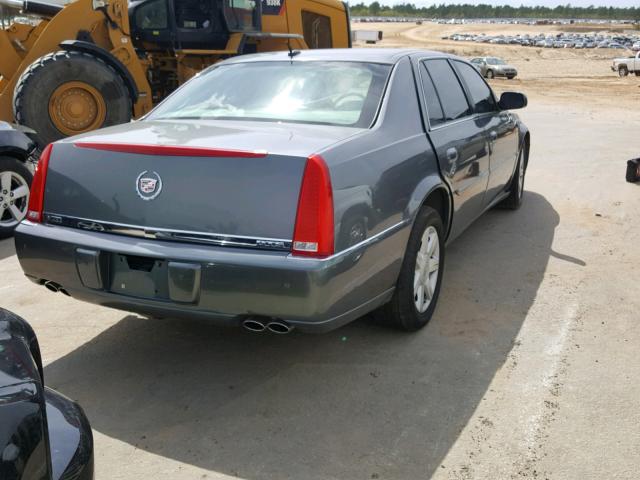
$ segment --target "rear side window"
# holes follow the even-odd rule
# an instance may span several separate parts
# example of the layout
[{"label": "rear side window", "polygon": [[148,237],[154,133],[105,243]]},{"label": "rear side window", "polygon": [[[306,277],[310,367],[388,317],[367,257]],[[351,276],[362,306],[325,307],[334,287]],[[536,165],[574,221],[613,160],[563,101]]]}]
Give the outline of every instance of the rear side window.
[{"label": "rear side window", "polygon": [[446,59],[427,60],[425,64],[433,82],[442,106],[446,122],[459,119],[471,114],[472,112],[467,100],[463,89],[454,71]]},{"label": "rear side window", "polygon": [[421,78],[428,116],[431,127],[437,126],[445,121],[443,110],[432,80],[424,64],[421,64]]},{"label": "rear side window", "polygon": [[305,41],[309,48],[313,49],[326,48],[332,48],[331,21],[329,17],[306,11],[302,11],[303,36]]},{"label": "rear side window", "polygon": [[455,63],[456,67],[468,89],[470,94],[474,109],[476,113],[483,113],[494,112],[496,109],[496,104],[491,90],[478,73],[476,69],[465,63],[456,61]]}]

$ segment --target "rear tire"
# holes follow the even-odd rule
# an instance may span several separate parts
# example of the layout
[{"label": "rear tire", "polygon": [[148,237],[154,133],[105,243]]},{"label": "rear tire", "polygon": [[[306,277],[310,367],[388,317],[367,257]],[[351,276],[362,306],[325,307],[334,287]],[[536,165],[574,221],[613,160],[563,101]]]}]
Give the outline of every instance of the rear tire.
[{"label": "rear tire", "polygon": [[42,147],[60,138],[130,121],[132,114],[132,103],[129,92],[121,76],[104,61],[86,53],[71,51],[59,51],[44,56],[32,63],[19,78],[14,91],[14,115],[17,122],[36,130],[39,144]]},{"label": "rear tire", "polygon": [[629,73],[629,71],[627,67],[625,66],[620,66],[618,70],[618,73],[620,77],[626,77]]},{"label": "rear tire", "polygon": [[521,150],[516,170],[510,184],[510,192],[508,197],[501,202],[500,206],[507,209],[515,210],[519,209],[522,204],[524,189],[524,185],[526,170],[526,162],[524,158],[524,150]]},{"label": "rear tire", "polygon": [[493,79],[495,76],[494,72],[492,70],[488,70],[486,74],[486,77],[489,79]]},{"label": "rear tire", "polygon": [[441,286],[445,259],[444,234],[444,229],[441,217],[434,209],[425,206],[421,208],[416,219],[409,239],[402,266],[394,294],[390,302],[378,309],[374,314],[375,318],[383,323],[408,332],[419,330],[429,322],[435,310]]},{"label": "rear tire", "polygon": [[32,174],[22,162],[12,157],[0,157],[0,238],[6,238],[12,235],[14,230],[19,223],[26,215],[28,204],[30,187],[32,180]]}]

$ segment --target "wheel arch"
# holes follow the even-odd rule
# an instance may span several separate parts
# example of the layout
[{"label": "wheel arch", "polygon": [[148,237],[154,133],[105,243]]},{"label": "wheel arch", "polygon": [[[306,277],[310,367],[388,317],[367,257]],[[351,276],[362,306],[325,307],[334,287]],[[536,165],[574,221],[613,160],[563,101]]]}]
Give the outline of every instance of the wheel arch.
[{"label": "wheel arch", "polygon": [[8,147],[2,146],[0,149],[0,157],[8,157],[13,158],[21,162],[26,163],[29,157],[27,153],[19,149]]},{"label": "wheel arch", "polygon": [[522,152],[524,153],[525,169],[528,165],[530,149],[530,131],[523,126],[521,127],[520,136],[521,140],[520,141],[519,153]]},{"label": "wheel arch", "polygon": [[2,124],[0,124],[0,156],[11,157],[23,162],[26,162],[34,151],[36,146],[32,139],[27,136],[27,135],[11,126],[2,129]]},{"label": "wheel arch", "polygon": [[438,175],[433,174],[425,178],[414,191],[410,202],[408,215],[412,219],[411,224],[413,225],[418,212],[423,206],[428,206],[436,210],[441,217],[445,230],[445,238],[447,238],[450,231],[451,222],[452,218],[453,204],[451,192],[447,186]]},{"label": "wheel arch", "polygon": [[448,236],[451,222],[451,211],[452,203],[449,191],[443,184],[433,189],[425,198],[421,206],[427,206],[432,208],[437,211],[441,218],[445,229],[445,240]]},{"label": "wheel arch", "polygon": [[91,55],[103,61],[117,72],[122,78],[130,94],[132,105],[136,103],[139,97],[139,92],[134,79],[132,75],[125,65],[117,58],[107,50],[97,45],[90,42],[79,40],[68,40],[60,43],[59,45],[62,50],[69,52],[75,51]]}]

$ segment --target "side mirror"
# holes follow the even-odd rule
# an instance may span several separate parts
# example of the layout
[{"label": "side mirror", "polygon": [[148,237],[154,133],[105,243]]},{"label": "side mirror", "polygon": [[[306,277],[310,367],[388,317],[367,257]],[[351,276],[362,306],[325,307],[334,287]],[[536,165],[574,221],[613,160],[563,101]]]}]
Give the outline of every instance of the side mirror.
[{"label": "side mirror", "polygon": [[524,94],[516,92],[504,92],[501,96],[498,105],[501,110],[509,110],[520,109],[526,107],[528,103],[528,99]]}]

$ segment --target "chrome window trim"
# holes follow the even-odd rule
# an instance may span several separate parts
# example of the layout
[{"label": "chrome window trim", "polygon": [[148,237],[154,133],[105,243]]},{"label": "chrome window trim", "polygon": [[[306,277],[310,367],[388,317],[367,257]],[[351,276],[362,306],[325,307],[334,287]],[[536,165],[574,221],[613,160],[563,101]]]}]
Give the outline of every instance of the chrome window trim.
[{"label": "chrome window trim", "polygon": [[[426,105],[424,89],[422,81],[422,73],[421,69],[417,68],[418,79],[419,83],[418,87],[422,95],[421,101],[424,105],[425,119],[427,128],[427,132],[431,132],[472,120],[476,120],[485,116],[498,114],[501,110],[498,108],[492,112],[477,113],[471,104],[472,113],[459,119],[446,121],[437,125],[432,125],[429,117],[428,110]],[[417,64],[419,68],[426,61],[446,58],[444,59],[451,60],[446,57],[431,56],[417,58]],[[467,98],[466,86],[462,82],[457,71],[453,65],[449,62],[462,87]],[[498,101],[492,87],[481,77],[490,90],[497,107]],[[470,64],[470,63],[460,59],[453,59],[453,61]],[[469,104],[469,98],[466,99]]]}]

